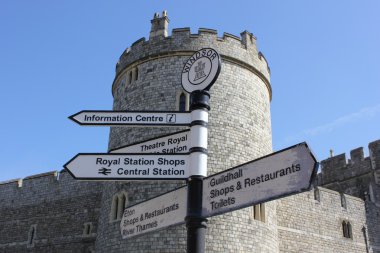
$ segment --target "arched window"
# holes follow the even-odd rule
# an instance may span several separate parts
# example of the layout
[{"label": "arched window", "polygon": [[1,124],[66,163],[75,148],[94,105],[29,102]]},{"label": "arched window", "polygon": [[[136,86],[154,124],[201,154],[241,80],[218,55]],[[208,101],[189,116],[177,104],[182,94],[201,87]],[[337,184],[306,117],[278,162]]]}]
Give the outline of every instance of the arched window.
[{"label": "arched window", "polygon": [[258,221],[266,222],[265,208],[265,204],[263,203],[261,204],[259,204],[252,206],[252,215],[255,220],[260,220]]},{"label": "arched window", "polygon": [[179,111],[184,112],[182,111],[186,111],[186,95],[183,93],[181,93],[179,99]]},{"label": "arched window", "polygon": [[352,239],[353,238],[352,231],[352,227],[349,221],[343,221],[342,223],[342,227],[343,237]]},{"label": "arched window", "polygon": [[132,71],[129,72],[128,84],[131,84],[133,79],[132,80],[133,73],[132,75]]},{"label": "arched window", "polygon": [[347,225],[346,221],[343,221],[342,224],[342,228],[343,236],[346,237],[347,237],[347,233],[348,235],[347,230]]},{"label": "arched window", "polygon": [[138,80],[138,69],[136,66],[135,71],[135,81]]},{"label": "arched window", "polygon": [[177,111],[181,111],[181,112],[190,110],[189,109],[189,105],[190,95],[182,90],[180,90],[176,92],[176,102],[175,107]]},{"label": "arched window", "polygon": [[115,194],[112,200],[110,216],[110,220],[112,221],[116,221],[121,219],[123,215],[125,207],[126,207],[127,203],[127,193],[123,192]]}]

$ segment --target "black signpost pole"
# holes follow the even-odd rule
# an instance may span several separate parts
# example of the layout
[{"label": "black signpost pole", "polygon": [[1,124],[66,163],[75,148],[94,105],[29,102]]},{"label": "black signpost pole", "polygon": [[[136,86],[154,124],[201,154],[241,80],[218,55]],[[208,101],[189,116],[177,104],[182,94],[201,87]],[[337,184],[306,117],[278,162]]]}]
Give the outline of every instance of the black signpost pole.
[{"label": "black signpost pole", "polygon": [[205,237],[207,226],[207,219],[201,217],[202,203],[202,191],[203,177],[199,176],[193,176],[189,178],[188,187],[188,209],[187,216],[185,220],[187,229],[187,253],[201,253],[205,252]]},{"label": "black signpost pole", "polygon": [[189,177],[188,182],[188,194],[187,201],[188,199],[187,215],[185,219],[187,230],[187,253],[205,253],[205,237],[207,226],[207,219],[202,217],[201,212],[202,212],[203,180],[207,171],[207,134],[208,112],[210,108],[209,101],[210,96],[208,92],[203,90],[199,90],[191,93],[191,110],[194,115],[191,125],[192,139],[192,145],[189,151],[192,156],[191,166],[197,166],[202,168],[192,168],[192,170],[197,172]]}]

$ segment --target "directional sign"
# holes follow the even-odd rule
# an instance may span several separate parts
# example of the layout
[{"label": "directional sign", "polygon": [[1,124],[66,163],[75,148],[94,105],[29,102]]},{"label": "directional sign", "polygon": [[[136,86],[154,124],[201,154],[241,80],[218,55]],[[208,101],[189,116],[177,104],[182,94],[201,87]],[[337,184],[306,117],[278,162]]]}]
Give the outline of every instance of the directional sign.
[{"label": "directional sign", "polygon": [[189,126],[191,122],[191,112],[170,112],[142,111],[95,111],[85,110],[73,115],[68,118],[72,120],[81,125],[88,126]]},{"label": "directional sign", "polygon": [[181,131],[173,134],[162,136],[144,141],[142,142],[136,143],[116,149],[109,151],[112,153],[185,153],[189,152],[190,144],[190,130],[184,130],[186,131]]},{"label": "directional sign", "polygon": [[189,154],[133,154],[89,153],[80,153],[73,158],[66,164],[64,166],[75,179],[94,180],[153,180],[186,179],[189,177]]},{"label": "directional sign", "polygon": [[183,224],[187,209],[187,187],[183,187],[173,191],[130,207],[126,208],[123,215],[120,226],[123,239],[129,238],[146,233],[163,229],[175,225]]},{"label": "directional sign", "polygon": [[318,163],[305,142],[283,150],[214,175],[207,178],[203,181],[203,204],[202,217],[209,217],[243,208],[251,205],[260,203],[308,190],[310,189],[312,179],[317,171]]}]

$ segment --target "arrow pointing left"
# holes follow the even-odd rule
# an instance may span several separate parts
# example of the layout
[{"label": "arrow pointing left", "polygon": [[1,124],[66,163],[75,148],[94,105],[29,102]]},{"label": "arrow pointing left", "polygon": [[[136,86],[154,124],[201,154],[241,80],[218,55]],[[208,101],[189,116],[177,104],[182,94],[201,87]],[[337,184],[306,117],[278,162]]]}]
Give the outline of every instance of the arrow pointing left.
[{"label": "arrow pointing left", "polygon": [[189,176],[189,154],[144,154],[126,153],[122,154],[100,153],[80,153],[73,158],[67,163],[64,166],[74,178],[85,180],[164,180],[187,179]]},{"label": "arrow pointing left", "polygon": [[189,126],[191,122],[191,112],[163,111],[112,111],[102,110],[98,111],[84,110],[68,117],[70,119],[79,124],[85,126]]}]

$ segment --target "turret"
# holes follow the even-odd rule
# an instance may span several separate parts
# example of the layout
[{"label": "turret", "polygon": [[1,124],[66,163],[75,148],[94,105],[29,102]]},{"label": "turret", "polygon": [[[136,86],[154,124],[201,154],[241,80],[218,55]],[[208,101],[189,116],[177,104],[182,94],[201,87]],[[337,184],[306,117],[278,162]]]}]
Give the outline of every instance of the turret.
[{"label": "turret", "polygon": [[151,21],[151,29],[149,39],[151,39],[157,37],[167,37],[168,35],[168,26],[169,20],[167,16],[167,11],[163,11],[162,13],[162,17],[159,16],[159,13],[155,13],[153,18]]}]

